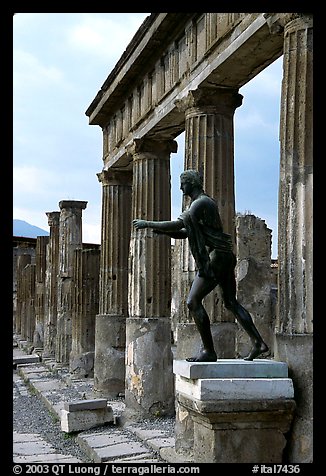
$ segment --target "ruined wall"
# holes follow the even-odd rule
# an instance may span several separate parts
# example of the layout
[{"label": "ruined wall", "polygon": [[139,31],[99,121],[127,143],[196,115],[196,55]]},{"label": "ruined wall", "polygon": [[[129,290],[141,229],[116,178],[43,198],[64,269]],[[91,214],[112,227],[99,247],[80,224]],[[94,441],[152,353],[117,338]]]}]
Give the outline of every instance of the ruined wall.
[{"label": "ruined wall", "polygon": [[[237,299],[250,313],[257,328],[263,339],[268,344],[273,357],[273,343],[274,329],[276,318],[276,313],[275,302],[273,298],[274,280],[271,265],[271,231],[267,226],[265,221],[251,214],[243,215],[238,214],[236,218],[237,246],[236,245],[237,263],[236,270],[237,292]],[[238,323],[238,329],[236,337],[236,356],[241,358],[247,355],[252,347],[247,335]]]}]

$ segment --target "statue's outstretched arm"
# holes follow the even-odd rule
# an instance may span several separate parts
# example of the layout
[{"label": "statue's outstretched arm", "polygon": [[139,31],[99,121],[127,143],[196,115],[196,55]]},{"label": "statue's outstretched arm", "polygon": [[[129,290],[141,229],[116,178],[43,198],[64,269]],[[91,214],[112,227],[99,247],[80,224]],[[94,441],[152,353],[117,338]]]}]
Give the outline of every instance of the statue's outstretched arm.
[{"label": "statue's outstretched arm", "polygon": [[133,222],[133,226],[137,229],[151,228],[155,231],[162,232],[178,232],[183,228],[184,228],[183,222],[181,220],[169,221],[150,221],[139,219],[134,219]]}]

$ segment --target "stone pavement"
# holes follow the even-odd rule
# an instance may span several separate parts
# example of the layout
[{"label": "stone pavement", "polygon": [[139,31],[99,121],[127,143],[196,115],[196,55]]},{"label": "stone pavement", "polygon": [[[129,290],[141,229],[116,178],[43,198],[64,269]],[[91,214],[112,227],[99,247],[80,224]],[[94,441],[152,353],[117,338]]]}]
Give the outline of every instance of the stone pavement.
[{"label": "stone pavement", "polygon": [[[123,427],[120,423],[120,417],[124,409],[124,401],[121,399],[109,400],[108,405],[112,408],[114,417],[113,422],[99,427],[78,432],[76,440],[80,447],[90,460],[96,463],[106,462],[137,463],[145,462],[164,463],[182,463],[176,455],[174,449],[174,430],[171,431],[171,419],[169,425],[162,424],[162,419],[148,423],[126,423]],[[60,368],[57,363],[50,359],[41,360],[37,358],[37,354],[28,355],[20,348],[13,348],[13,362],[19,376],[33,392],[36,392],[43,401],[51,414],[56,416],[57,421],[61,419],[61,412],[66,402],[97,398],[93,392],[93,379],[84,379],[74,378],[65,367]],[[50,462],[54,463],[75,462],[84,462],[70,455],[60,454],[38,434],[30,433],[14,433],[13,451],[15,463],[24,462]],[[25,356],[28,363],[23,363]]]}]

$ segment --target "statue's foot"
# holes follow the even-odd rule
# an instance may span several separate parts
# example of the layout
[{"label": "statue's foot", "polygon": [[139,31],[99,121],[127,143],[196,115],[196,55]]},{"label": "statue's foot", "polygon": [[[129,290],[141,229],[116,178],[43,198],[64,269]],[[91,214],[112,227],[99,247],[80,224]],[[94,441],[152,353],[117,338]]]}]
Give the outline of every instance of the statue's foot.
[{"label": "statue's foot", "polygon": [[210,352],[206,351],[202,351],[197,357],[187,358],[186,361],[191,362],[216,362],[217,360],[217,356],[215,352],[216,351]]},{"label": "statue's foot", "polygon": [[256,344],[248,355],[248,356],[244,358],[244,360],[251,361],[260,355],[265,353],[269,351],[269,349],[267,345],[264,342]]}]

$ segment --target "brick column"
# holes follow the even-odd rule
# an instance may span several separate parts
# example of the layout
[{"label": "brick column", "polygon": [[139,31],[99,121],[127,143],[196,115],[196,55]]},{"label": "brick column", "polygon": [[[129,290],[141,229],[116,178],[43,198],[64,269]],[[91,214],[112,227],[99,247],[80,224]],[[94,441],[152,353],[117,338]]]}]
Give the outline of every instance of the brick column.
[{"label": "brick column", "polygon": [[102,185],[102,224],[99,293],[99,313],[96,317],[95,334],[94,388],[95,392],[107,397],[113,397],[125,392],[125,343],[126,321],[128,313],[128,261],[131,221],[131,193],[132,171],[121,171],[109,169],[98,174],[98,178]]},{"label": "brick column", "polygon": [[[233,120],[235,109],[242,104],[242,97],[235,89],[223,88],[204,88],[188,92],[188,96],[176,103],[177,107],[185,113],[185,162],[184,169],[196,169],[203,175],[204,190],[217,201],[223,225],[224,232],[231,234],[235,243],[235,207],[234,184],[234,139]],[[181,251],[182,271],[180,275],[180,288],[185,294],[180,306],[179,315],[177,359],[181,359],[197,353],[201,346],[200,338],[193,322],[188,316],[189,312],[186,306],[186,297],[189,292],[195,273],[195,264],[190,252],[188,240],[181,242]],[[222,306],[222,299],[219,286],[205,298],[204,304],[212,324],[212,332],[218,358],[234,358],[235,334],[234,316]],[[190,204],[185,201],[182,207],[186,207]]]},{"label": "brick column", "polygon": [[[170,271],[171,249],[171,239],[163,235],[155,235],[151,229],[137,230],[133,229],[131,234],[129,274],[129,315],[126,332],[126,391],[125,398],[126,406],[125,417],[135,419],[170,414],[174,413],[174,399],[172,365],[170,312],[171,314],[171,276]],[[171,212],[170,187],[170,152],[176,152],[177,146],[176,141],[136,140],[130,150],[133,157],[133,175],[132,218],[141,218],[153,221],[170,220]]]},{"label": "brick column", "polygon": [[69,358],[71,350],[72,332],[72,298],[73,276],[74,250],[82,246],[82,210],[86,208],[87,201],[76,201],[64,200],[59,202],[60,211],[59,234],[59,263],[58,286],[57,332],[55,357],[56,361],[65,365],[69,365]]},{"label": "brick column", "polygon": [[44,346],[42,355],[45,357],[54,357],[55,353],[55,343],[57,327],[57,305],[58,297],[57,293],[58,283],[59,246],[59,227],[60,211],[54,211],[52,212],[47,212],[48,222],[50,229],[50,233],[49,242],[47,248],[46,273],[45,280],[45,311],[44,334]]},{"label": "brick column", "polygon": [[313,241],[312,232],[313,202],[313,142],[312,138],[313,120],[313,29],[312,15],[296,14],[288,14],[288,23],[284,18],[284,44],[280,139],[281,153],[279,200],[278,254],[279,278],[278,301],[278,317],[276,327],[275,357],[288,363],[294,383],[297,406],[297,411],[289,443],[289,462],[312,462],[312,367],[313,273]]}]

